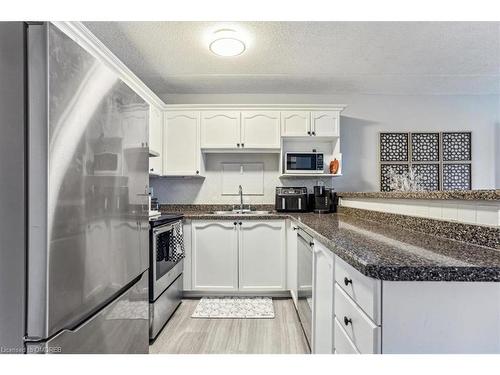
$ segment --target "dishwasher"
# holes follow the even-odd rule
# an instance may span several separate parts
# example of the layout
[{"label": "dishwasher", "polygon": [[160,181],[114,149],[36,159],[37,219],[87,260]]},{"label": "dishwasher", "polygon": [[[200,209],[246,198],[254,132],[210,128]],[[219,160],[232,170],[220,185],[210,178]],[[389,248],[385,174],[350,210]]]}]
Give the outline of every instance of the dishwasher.
[{"label": "dishwasher", "polygon": [[297,236],[297,254],[298,276],[298,286],[297,295],[298,299],[297,308],[301,324],[310,348],[312,347],[312,294],[313,272],[313,246],[314,248],[313,238],[306,232],[302,229],[298,227]]}]

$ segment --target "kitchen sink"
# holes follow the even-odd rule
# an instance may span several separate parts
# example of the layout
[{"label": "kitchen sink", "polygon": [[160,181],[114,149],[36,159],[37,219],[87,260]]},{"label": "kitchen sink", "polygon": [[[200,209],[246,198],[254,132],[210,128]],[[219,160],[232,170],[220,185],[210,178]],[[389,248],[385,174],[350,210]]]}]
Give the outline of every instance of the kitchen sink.
[{"label": "kitchen sink", "polygon": [[236,209],[238,210],[219,211],[215,211],[211,214],[218,215],[264,215],[269,214],[269,211],[259,210],[247,210],[249,209],[240,210]]}]

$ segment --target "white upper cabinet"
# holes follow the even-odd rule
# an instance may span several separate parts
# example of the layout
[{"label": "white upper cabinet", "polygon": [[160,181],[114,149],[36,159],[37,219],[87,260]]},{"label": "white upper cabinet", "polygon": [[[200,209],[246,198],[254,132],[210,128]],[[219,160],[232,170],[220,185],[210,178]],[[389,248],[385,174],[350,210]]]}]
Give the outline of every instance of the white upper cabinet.
[{"label": "white upper cabinet", "polygon": [[[153,106],[150,106],[149,123],[149,150],[150,154],[149,163],[149,173],[156,175],[162,175],[163,171],[163,138],[163,113],[157,108]],[[155,155],[154,158],[150,156]]]},{"label": "white upper cabinet", "polygon": [[239,226],[239,289],[252,291],[263,290],[284,290],[286,287],[286,245],[285,224],[283,220],[278,221],[243,221]]},{"label": "white upper cabinet", "polygon": [[238,279],[237,228],[232,221],[201,221],[192,223],[192,265],[193,289],[198,290],[214,290],[227,291],[238,290]]},{"label": "white upper cabinet", "polygon": [[310,116],[310,111],[282,111],[281,116],[282,136],[287,137],[291,136],[302,137],[311,135]]},{"label": "white upper cabinet", "polygon": [[311,135],[315,136],[334,137],[339,137],[339,118],[340,116],[338,111],[312,111],[311,114]]},{"label": "white upper cabinet", "polygon": [[143,105],[133,105],[129,106],[124,106],[121,120],[123,136],[122,144],[124,149],[131,149],[148,147],[145,142],[139,143],[138,142],[143,139],[143,135],[147,128],[149,113],[149,109],[144,107]]},{"label": "white upper cabinet", "polygon": [[237,148],[241,148],[240,133],[240,111],[201,111],[201,147],[205,149],[213,148],[218,149]]},{"label": "white upper cabinet", "polygon": [[166,112],[164,128],[164,175],[183,175],[187,176],[200,174],[200,169],[199,120],[199,112],[195,111],[179,111],[171,112]]},{"label": "white upper cabinet", "polygon": [[241,113],[241,148],[280,149],[280,111],[245,111]]}]

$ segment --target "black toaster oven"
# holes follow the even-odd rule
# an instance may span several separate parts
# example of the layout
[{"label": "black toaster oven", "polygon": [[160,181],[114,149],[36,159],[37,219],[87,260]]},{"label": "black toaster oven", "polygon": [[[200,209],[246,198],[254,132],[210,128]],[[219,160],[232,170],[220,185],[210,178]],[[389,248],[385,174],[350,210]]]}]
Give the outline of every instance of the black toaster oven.
[{"label": "black toaster oven", "polygon": [[309,211],[308,198],[308,193],[306,187],[276,187],[275,202],[275,207],[276,211],[281,212],[305,212]]}]

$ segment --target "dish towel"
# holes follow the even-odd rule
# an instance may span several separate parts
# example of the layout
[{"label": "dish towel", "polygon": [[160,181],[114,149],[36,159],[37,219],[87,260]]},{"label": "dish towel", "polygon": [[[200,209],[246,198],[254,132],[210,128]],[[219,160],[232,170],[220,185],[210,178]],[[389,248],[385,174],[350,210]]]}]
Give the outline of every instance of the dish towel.
[{"label": "dish towel", "polygon": [[170,260],[174,262],[178,262],[185,257],[185,252],[183,238],[183,226],[181,221],[173,225],[172,235],[170,237],[170,242],[169,246],[171,255]]}]

